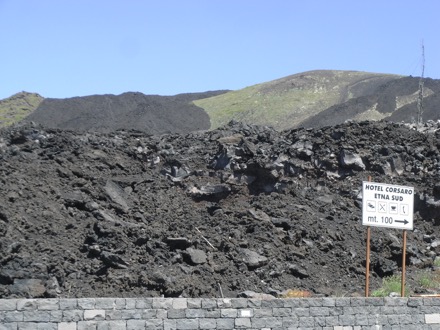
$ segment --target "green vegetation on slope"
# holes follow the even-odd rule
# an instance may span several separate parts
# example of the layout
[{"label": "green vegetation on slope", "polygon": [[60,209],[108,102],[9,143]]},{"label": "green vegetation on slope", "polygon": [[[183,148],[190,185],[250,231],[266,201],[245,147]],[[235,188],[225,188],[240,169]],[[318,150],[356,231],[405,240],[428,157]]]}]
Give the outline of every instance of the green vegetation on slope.
[{"label": "green vegetation on slope", "polygon": [[43,100],[44,98],[38,94],[25,92],[22,92],[15,94],[8,98],[0,100],[0,128],[3,127],[9,126],[21,120],[27,116],[37,108]]},{"label": "green vegetation on slope", "polygon": [[351,71],[342,71],[323,70],[300,73],[276,80],[252,86],[213,97],[194,101],[196,105],[202,108],[209,114],[211,121],[211,130],[228,123],[232,119],[247,123],[272,126],[277,129],[285,129],[294,127],[306,119],[334,105],[365,94],[375,86],[389,80],[394,79],[400,76]]}]

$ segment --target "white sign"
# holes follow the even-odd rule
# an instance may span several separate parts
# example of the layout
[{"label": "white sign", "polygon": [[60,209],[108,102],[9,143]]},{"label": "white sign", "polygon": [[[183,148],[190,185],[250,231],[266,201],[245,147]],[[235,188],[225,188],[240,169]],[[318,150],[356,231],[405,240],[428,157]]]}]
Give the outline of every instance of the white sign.
[{"label": "white sign", "polygon": [[393,228],[398,229],[413,230],[414,187],[393,185],[380,183],[368,182],[363,181],[362,225]]}]

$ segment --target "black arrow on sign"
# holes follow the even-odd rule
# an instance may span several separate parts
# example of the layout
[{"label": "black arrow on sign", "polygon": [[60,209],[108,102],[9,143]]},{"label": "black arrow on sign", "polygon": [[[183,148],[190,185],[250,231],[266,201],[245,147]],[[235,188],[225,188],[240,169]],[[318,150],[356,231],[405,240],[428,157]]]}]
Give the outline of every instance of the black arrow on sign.
[{"label": "black arrow on sign", "polygon": [[409,223],[409,220],[408,222],[405,218],[405,220],[395,220],[395,222],[399,223],[403,223],[405,225]]}]

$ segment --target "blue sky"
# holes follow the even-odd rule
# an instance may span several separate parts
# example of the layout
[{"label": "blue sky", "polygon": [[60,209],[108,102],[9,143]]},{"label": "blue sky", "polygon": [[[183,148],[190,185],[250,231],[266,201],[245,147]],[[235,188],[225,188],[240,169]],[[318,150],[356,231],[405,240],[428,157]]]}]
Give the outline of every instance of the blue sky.
[{"label": "blue sky", "polygon": [[422,40],[425,47],[425,76],[440,80],[440,0],[370,0],[366,1],[346,0],[158,0],[0,0],[0,40],[2,47],[0,53],[0,100],[22,90],[38,93],[45,97],[59,98],[97,94],[118,94],[129,91],[137,91],[147,94],[173,95],[178,93],[225,89],[237,89],[301,72],[318,69],[351,70],[419,76],[421,72],[422,55],[421,50]]}]

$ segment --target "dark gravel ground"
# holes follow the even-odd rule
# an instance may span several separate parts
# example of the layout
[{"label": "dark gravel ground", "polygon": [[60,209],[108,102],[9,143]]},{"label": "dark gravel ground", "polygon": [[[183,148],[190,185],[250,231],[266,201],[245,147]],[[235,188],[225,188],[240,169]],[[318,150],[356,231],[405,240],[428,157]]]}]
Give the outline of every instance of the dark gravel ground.
[{"label": "dark gravel ground", "polygon": [[[318,129],[301,129],[279,132],[266,128],[232,123],[214,131],[153,136],[134,130],[120,130],[109,134],[73,132],[27,124],[0,130],[0,297],[122,297],[149,296],[218,297],[220,286],[225,296],[233,297],[247,291],[277,295],[288,289],[309,290],[314,295],[346,296],[363,295],[365,276],[366,228],[361,225],[361,185],[370,175],[375,182],[413,186],[415,190],[414,231],[408,232],[407,264],[409,286],[416,291],[415,274],[420,271],[432,272],[434,261],[440,252],[440,187],[438,180],[440,173],[440,134],[438,123],[430,122],[420,132],[406,125],[383,122],[350,123]],[[400,273],[402,230],[373,228],[371,264],[372,273],[371,286],[377,288],[382,277]]]},{"label": "dark gravel ground", "polygon": [[120,129],[133,129],[152,135],[170,133],[186,133],[194,131],[209,129],[211,125],[208,114],[202,109],[196,106],[191,101],[214,96],[227,92],[227,90],[196,93],[188,93],[171,96],[147,95],[136,92],[129,92],[118,95],[95,95],[62,99],[46,98],[34,112],[26,118],[26,121],[33,121],[48,128],[57,128],[82,132],[92,131],[103,133],[108,133]]}]

